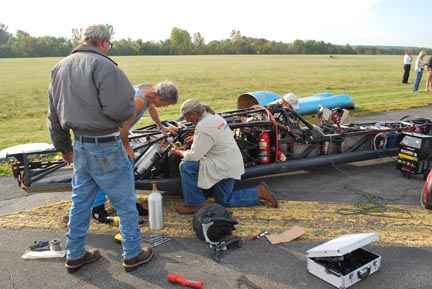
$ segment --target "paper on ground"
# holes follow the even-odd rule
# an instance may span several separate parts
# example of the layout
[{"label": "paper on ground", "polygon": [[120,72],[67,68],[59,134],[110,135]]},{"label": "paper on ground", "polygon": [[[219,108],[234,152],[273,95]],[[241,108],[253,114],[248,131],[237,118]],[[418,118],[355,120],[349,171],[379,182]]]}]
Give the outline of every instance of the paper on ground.
[{"label": "paper on ground", "polygon": [[66,254],[66,250],[54,251],[50,250],[42,251],[38,251],[26,250],[22,257],[24,259],[36,259],[55,258],[63,258]]},{"label": "paper on ground", "polygon": [[279,234],[274,234],[266,235],[266,237],[270,242],[272,245],[287,242],[289,242],[299,237],[305,233],[304,229],[296,225],[296,226]]}]

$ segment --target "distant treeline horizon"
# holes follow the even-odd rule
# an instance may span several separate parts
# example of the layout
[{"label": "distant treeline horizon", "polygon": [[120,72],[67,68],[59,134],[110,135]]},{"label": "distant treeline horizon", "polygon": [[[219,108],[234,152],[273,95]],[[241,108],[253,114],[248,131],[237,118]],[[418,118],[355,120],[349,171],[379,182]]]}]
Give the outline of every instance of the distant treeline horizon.
[{"label": "distant treeline horizon", "polygon": [[[403,55],[406,49],[410,49],[415,56],[423,49],[428,55],[432,50],[418,47],[391,46],[349,45],[336,45],[315,40],[296,40],[291,43],[287,43],[267,40],[263,38],[254,38],[241,35],[240,31],[232,30],[228,39],[222,40],[214,40],[207,43],[198,31],[191,36],[188,31],[178,28],[173,28],[169,39],[160,42],[127,39],[113,40],[113,47],[108,54],[112,56],[162,55],[225,55],[236,54],[263,55],[286,54],[325,54],[336,55],[340,54],[351,55]],[[81,43],[82,29],[72,29],[71,38],[48,36],[34,37],[25,31],[19,30],[14,34],[7,31],[8,27],[0,22],[0,58],[54,57],[63,57],[69,55],[73,49]],[[107,24],[113,35],[115,34],[113,27]]]}]

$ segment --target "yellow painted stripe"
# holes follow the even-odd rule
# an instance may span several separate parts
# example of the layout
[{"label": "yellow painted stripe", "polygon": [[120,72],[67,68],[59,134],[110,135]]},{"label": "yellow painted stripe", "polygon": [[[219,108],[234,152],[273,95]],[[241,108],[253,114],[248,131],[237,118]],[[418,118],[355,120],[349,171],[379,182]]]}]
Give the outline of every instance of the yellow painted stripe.
[{"label": "yellow painted stripe", "polygon": [[[297,225],[303,228],[306,233],[296,241],[303,241],[321,243],[334,238],[342,234],[370,232],[379,232],[380,240],[374,245],[388,245],[414,247],[432,247],[432,212],[420,206],[400,206],[382,207],[378,209],[379,214],[383,214],[387,217],[365,215],[361,214],[345,215],[340,214],[339,211],[354,213],[359,209],[355,205],[340,203],[327,203],[296,201],[279,201],[280,208],[275,209],[264,206],[237,208],[229,208],[238,221],[234,235],[244,237],[248,237],[265,230],[275,233],[280,233]],[[62,223],[63,216],[68,214],[70,206],[69,200],[50,205],[0,217],[0,227],[7,229],[16,229],[46,231],[58,231],[63,232],[67,230],[66,226]],[[146,224],[141,227],[142,234],[145,235],[158,233],[173,237],[196,237],[191,225],[192,215],[178,215],[174,209],[175,205],[181,203],[181,199],[164,198],[164,229],[157,231],[150,230]],[[90,233],[117,233],[118,229],[115,225],[99,223],[95,221],[90,225]],[[138,195],[139,202],[146,203],[146,197]]]}]

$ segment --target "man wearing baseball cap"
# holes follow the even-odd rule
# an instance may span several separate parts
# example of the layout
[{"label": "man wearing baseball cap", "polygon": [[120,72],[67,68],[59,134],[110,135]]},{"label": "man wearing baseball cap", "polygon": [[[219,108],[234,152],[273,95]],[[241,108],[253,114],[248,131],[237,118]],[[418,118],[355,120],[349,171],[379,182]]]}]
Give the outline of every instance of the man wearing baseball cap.
[{"label": "man wearing baseball cap", "polygon": [[290,109],[294,110],[298,110],[300,107],[298,103],[298,98],[296,94],[292,93],[288,93],[284,95],[284,96],[277,100],[270,103],[270,105],[275,105],[280,104],[284,107],[290,108]]},{"label": "man wearing baseball cap", "polygon": [[212,108],[194,99],[188,99],[182,105],[180,110],[185,120],[195,125],[194,136],[189,140],[185,139],[185,143],[191,142],[190,148],[186,150],[174,144],[171,153],[176,156],[182,158],[180,169],[184,203],[176,206],[176,211],[181,214],[192,214],[205,205],[205,196],[202,190],[213,188],[215,202],[226,207],[256,206],[260,204],[260,200],[267,201],[272,207],[277,208],[278,203],[274,195],[270,190],[265,182],[261,182],[258,186],[250,188],[234,191],[235,180],[241,180],[241,175],[245,172],[242,155],[231,130],[224,118],[216,114]]}]

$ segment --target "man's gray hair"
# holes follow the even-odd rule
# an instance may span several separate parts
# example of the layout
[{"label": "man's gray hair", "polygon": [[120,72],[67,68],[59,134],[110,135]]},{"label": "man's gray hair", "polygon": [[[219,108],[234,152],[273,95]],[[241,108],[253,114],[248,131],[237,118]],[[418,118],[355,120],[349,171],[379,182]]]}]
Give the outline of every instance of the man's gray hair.
[{"label": "man's gray hair", "polygon": [[176,104],[178,100],[178,91],[176,87],[172,82],[168,81],[164,81],[159,83],[154,87],[154,90],[157,96],[161,96],[163,101],[167,103],[174,104]]},{"label": "man's gray hair", "polygon": [[110,40],[111,38],[111,33],[105,24],[95,24],[87,27],[84,32],[82,38],[83,43],[85,43],[93,45],[97,45],[104,40]]},{"label": "man's gray hair", "polygon": [[198,114],[198,118],[201,119],[204,112],[215,114],[214,110],[208,105],[206,104],[202,104],[198,101],[194,99],[189,99],[184,102],[183,103],[180,108],[180,112],[184,118],[186,114],[190,112],[195,112]]}]

